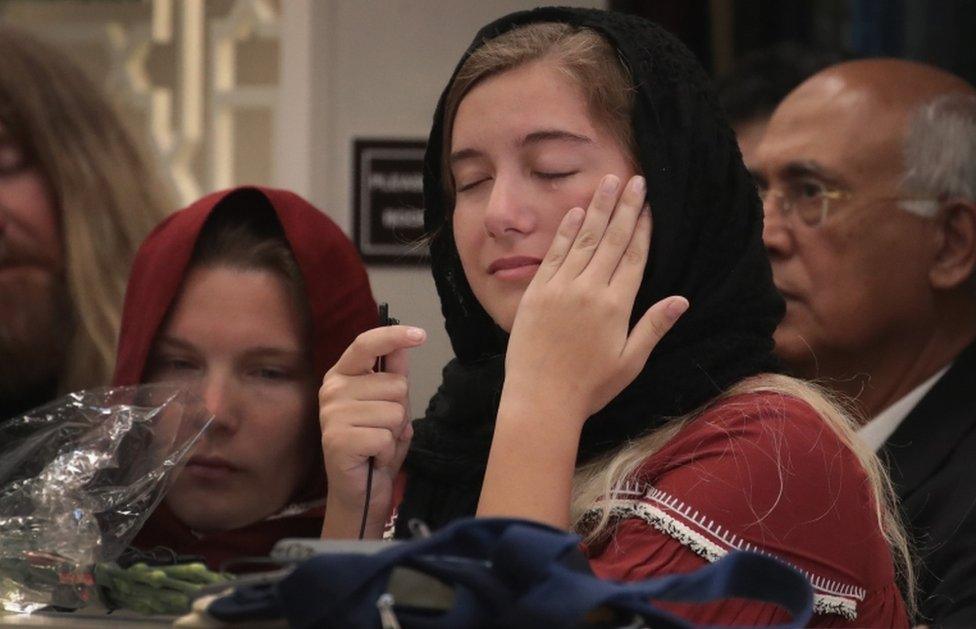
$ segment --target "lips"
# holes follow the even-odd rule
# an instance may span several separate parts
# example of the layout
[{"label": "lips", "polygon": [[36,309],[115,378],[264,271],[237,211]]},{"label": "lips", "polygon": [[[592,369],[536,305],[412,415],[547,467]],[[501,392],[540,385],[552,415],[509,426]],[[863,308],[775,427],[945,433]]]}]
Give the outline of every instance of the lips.
[{"label": "lips", "polygon": [[519,286],[525,285],[533,279],[541,261],[539,258],[523,256],[513,256],[515,257],[501,258],[496,260],[488,267],[488,272],[494,279],[513,283]]},{"label": "lips", "polygon": [[786,300],[797,300],[798,296],[796,292],[788,288],[777,285],[774,285],[776,289],[782,297]]},{"label": "lips", "polygon": [[197,478],[215,481],[226,479],[241,469],[222,457],[216,456],[210,456],[198,455],[193,457],[186,463],[185,471]]},{"label": "lips", "polygon": [[512,257],[502,258],[498,259],[491,263],[488,269],[489,274],[494,275],[500,272],[515,269],[519,269],[525,267],[533,267],[537,266],[541,263],[541,259],[533,257],[521,256],[514,256]]}]

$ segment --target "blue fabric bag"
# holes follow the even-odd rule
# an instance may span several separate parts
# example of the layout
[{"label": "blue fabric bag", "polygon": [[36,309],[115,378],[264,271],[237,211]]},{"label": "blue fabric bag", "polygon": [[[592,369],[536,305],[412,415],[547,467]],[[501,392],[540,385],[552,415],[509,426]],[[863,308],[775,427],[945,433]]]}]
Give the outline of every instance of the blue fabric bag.
[{"label": "blue fabric bag", "polygon": [[[539,524],[519,520],[470,518],[456,521],[425,539],[413,540],[370,555],[347,553],[323,554],[304,561],[267,593],[267,603],[285,616],[292,627],[304,628],[353,627],[395,627],[422,629],[472,627],[602,627],[645,626],[675,628],[691,627],[688,622],[653,606],[652,600],[701,603],[733,597],[776,604],[790,612],[793,621],[782,627],[801,627],[812,615],[812,590],[805,576],[775,559],[753,553],[737,552],[690,574],[665,576],[640,582],[621,583],[599,579],[589,571],[579,547],[580,537]],[[398,571],[420,576],[450,594],[446,604],[431,607],[397,601],[391,577]],[[227,620],[234,618],[232,596],[207,610]]]}]

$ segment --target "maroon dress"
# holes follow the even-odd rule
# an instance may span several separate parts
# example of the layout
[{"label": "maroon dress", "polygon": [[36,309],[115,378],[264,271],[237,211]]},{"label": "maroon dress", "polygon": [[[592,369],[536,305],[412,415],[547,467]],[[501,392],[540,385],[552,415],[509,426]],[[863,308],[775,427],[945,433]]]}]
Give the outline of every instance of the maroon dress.
[{"label": "maroon dress", "polygon": [[[855,456],[807,403],[776,393],[749,393],[720,401],[681,430],[666,446],[645,461],[630,481],[613,493],[609,504],[617,524],[608,542],[585,549],[594,571],[601,577],[626,581],[692,571],[737,549],[763,552],[795,566],[809,578],[815,592],[815,611],[811,627],[908,627],[906,609],[896,583],[891,554],[881,532],[870,485]],[[789,615],[777,606],[730,600],[706,605],[660,604],[695,623],[726,625],[768,625],[786,621]]]}]

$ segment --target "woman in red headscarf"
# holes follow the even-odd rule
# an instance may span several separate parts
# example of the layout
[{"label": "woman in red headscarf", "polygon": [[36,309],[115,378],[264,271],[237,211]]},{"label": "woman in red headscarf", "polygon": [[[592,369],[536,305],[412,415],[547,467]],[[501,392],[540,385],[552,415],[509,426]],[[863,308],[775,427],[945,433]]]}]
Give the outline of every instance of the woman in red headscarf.
[{"label": "woman in red headscarf", "polygon": [[118,386],[157,381],[182,381],[197,387],[215,420],[159,506],[135,539],[136,547],[166,546],[182,554],[201,554],[213,569],[230,558],[266,555],[277,539],[298,536],[317,537],[321,529],[325,490],[316,394],[321,378],[353,338],[376,323],[376,309],[364,267],[347,238],[332,221],[301,198],[289,192],[258,188],[242,188],[211,194],[168,218],[145,240],[136,257],[126,294],[114,384]]}]

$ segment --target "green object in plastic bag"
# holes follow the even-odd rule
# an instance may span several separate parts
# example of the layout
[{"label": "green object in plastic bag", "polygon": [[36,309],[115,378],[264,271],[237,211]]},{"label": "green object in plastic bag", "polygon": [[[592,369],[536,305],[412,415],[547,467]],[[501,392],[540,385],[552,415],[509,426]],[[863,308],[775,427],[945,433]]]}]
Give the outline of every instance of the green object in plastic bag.
[{"label": "green object in plastic bag", "polygon": [[232,582],[232,576],[211,571],[203,564],[198,562],[165,566],[152,566],[139,562],[125,569],[114,563],[100,563],[96,565],[94,573],[96,584],[101,587],[106,602],[110,607],[126,609],[146,614],[180,614],[189,611],[194,596],[202,587],[219,583]]}]

